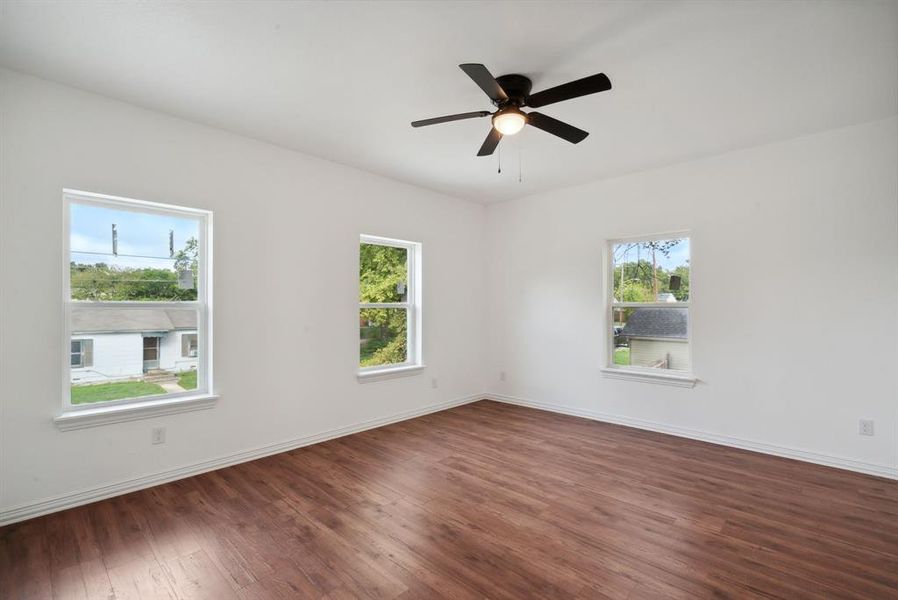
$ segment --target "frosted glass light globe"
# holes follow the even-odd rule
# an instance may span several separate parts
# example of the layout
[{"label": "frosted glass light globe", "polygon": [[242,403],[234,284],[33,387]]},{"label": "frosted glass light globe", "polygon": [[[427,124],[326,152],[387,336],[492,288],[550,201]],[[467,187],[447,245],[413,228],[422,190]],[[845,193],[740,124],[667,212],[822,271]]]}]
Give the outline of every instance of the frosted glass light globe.
[{"label": "frosted glass light globe", "polygon": [[526,118],[524,114],[516,110],[508,110],[504,112],[500,112],[493,116],[492,121],[494,128],[504,135],[513,135],[517,133],[523,128],[526,123]]}]

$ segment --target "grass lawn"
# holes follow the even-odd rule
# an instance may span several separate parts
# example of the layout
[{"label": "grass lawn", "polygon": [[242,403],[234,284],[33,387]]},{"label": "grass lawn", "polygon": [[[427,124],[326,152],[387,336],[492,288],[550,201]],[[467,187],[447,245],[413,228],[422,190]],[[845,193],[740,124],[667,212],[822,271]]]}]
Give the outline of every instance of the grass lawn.
[{"label": "grass lawn", "polygon": [[127,381],[101,384],[85,385],[71,385],[71,400],[72,404],[90,403],[166,393],[162,387],[156,384],[136,381]]},{"label": "grass lawn", "polygon": [[197,370],[192,370],[190,371],[186,371],[178,374],[178,385],[179,385],[186,390],[196,389],[197,385]]},{"label": "grass lawn", "polygon": [[630,349],[625,347],[621,348],[614,348],[614,364],[619,365],[630,365]]}]

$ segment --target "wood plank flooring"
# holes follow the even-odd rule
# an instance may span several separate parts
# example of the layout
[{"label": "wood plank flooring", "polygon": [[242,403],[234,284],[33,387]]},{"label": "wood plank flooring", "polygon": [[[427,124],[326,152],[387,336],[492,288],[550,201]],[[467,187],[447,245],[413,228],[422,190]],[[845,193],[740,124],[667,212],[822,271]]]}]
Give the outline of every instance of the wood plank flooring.
[{"label": "wood plank flooring", "polygon": [[898,598],[898,482],[592,421],[484,401],[0,528],[0,599],[295,599],[391,598],[512,599],[532,598],[613,599],[674,598]]}]

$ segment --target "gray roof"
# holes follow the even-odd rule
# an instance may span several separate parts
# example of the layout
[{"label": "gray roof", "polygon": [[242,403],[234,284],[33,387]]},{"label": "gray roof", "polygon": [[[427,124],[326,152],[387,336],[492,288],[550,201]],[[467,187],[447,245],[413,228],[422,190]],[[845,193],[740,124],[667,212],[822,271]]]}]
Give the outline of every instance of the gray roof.
[{"label": "gray roof", "polygon": [[684,308],[640,308],[634,310],[620,334],[624,337],[669,338],[683,339],[687,338],[688,326],[688,310]]},{"label": "gray roof", "polygon": [[135,308],[115,309],[81,308],[77,306],[72,309],[71,322],[72,333],[124,332],[153,332],[170,331],[180,329],[195,330],[197,326],[196,310],[152,309]]}]

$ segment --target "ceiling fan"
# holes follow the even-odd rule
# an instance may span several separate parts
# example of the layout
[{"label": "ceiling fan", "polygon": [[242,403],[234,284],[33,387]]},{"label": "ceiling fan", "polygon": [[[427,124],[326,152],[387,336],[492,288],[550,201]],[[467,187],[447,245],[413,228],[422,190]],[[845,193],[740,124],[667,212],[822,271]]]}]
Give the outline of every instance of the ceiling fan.
[{"label": "ceiling fan", "polygon": [[537,108],[570,99],[609,90],[613,87],[608,77],[601,73],[547,89],[531,95],[532,81],[524,75],[510,74],[494,78],[483,64],[466,63],[459,66],[486,94],[497,108],[495,112],[485,111],[475,111],[415,121],[411,123],[413,128],[466,119],[491,116],[492,128],[476,156],[487,156],[493,153],[504,135],[515,135],[527,124],[575,144],[588,137],[588,132],[538,112],[523,113],[521,107]]}]

